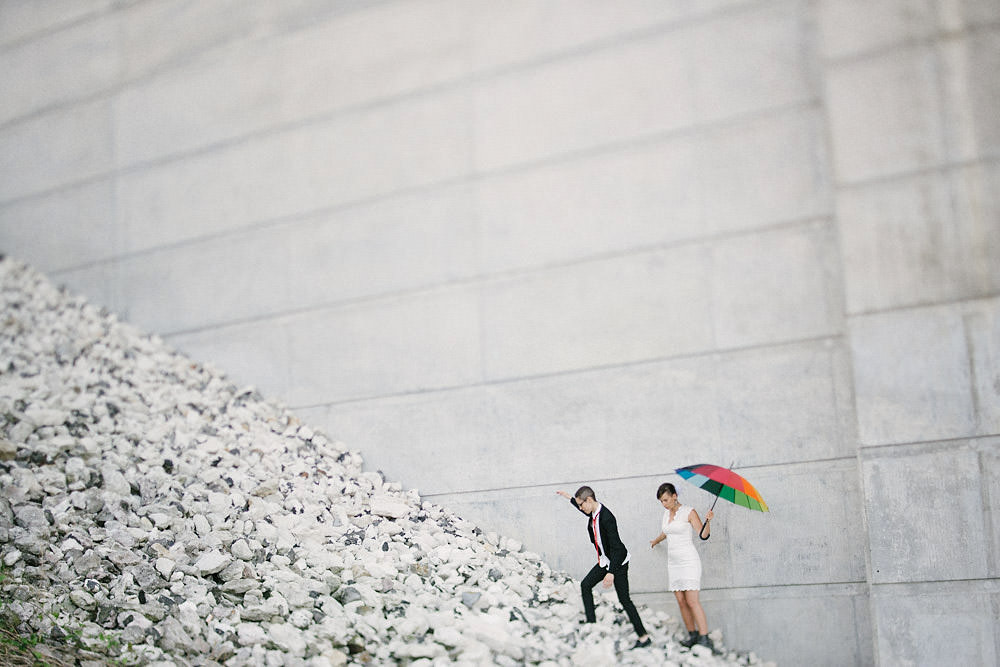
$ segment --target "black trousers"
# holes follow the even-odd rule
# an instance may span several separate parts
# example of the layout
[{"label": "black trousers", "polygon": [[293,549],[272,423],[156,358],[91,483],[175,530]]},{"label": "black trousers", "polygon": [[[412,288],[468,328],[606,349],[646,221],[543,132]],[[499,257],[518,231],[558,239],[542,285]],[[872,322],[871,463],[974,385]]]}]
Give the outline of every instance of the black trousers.
[{"label": "black trousers", "polygon": [[[614,585],[619,601],[623,607],[638,636],[643,637],[646,633],[636,608],[629,595],[628,570],[628,564],[625,564],[620,572],[614,576]],[[593,588],[604,579],[608,572],[607,568],[595,565],[581,583],[581,591],[583,600],[585,615],[587,622],[596,622],[593,594]]]}]

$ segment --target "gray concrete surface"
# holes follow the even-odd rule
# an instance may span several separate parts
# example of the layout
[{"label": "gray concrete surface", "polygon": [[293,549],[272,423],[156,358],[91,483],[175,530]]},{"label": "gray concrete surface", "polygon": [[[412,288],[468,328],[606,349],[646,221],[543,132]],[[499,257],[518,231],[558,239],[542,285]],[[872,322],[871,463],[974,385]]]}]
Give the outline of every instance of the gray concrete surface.
[{"label": "gray concrete surface", "polygon": [[[995,664],[1000,653],[997,625],[1000,524],[1000,119],[1000,6],[993,0],[629,0],[623,1],[267,0],[0,0],[0,250],[28,261],[73,289],[294,407],[301,417],[364,452],[370,467],[521,542],[577,576],[590,565],[582,525],[554,492],[590,482],[621,519],[638,599],[673,612],[662,553],[647,549],[661,518],[653,492],[680,464],[735,461],[773,508],[767,515],[721,505],[714,537],[703,545],[705,607],[727,643],[788,665]],[[708,496],[682,484],[682,499],[707,507]]]}]

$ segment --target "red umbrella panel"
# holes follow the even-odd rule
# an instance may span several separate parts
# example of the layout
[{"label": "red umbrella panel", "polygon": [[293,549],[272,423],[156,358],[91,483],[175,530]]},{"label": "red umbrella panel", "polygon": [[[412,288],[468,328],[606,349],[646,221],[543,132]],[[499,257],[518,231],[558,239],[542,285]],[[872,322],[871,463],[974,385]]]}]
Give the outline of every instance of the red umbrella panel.
[{"label": "red umbrella panel", "polygon": [[769,511],[767,505],[753,485],[741,476],[729,469],[709,464],[697,464],[676,469],[677,474],[688,481],[713,494],[736,504],[754,510],[765,512]]}]

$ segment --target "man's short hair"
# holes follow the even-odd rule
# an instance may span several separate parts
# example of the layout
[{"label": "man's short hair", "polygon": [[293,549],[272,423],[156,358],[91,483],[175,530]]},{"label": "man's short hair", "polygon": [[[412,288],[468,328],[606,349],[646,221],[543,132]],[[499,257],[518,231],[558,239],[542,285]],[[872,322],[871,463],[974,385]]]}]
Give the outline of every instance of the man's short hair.
[{"label": "man's short hair", "polygon": [[592,488],[588,486],[582,486],[575,492],[574,497],[579,501],[583,501],[589,498],[593,498],[596,500],[595,494]]}]

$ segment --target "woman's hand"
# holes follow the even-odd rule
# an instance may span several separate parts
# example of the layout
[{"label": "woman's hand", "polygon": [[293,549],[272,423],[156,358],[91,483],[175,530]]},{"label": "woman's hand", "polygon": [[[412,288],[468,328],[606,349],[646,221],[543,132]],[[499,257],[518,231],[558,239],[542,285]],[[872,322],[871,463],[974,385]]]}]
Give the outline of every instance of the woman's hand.
[{"label": "woman's hand", "polygon": [[706,523],[711,520],[714,516],[714,512],[712,510],[708,510],[705,516],[705,521]]}]

